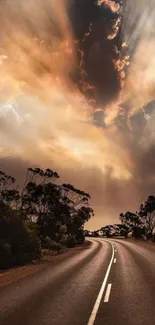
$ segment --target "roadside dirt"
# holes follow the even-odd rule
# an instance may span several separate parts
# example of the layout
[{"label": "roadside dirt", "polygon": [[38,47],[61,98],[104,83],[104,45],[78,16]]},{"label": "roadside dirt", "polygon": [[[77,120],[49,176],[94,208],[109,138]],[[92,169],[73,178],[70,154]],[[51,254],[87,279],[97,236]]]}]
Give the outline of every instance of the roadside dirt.
[{"label": "roadside dirt", "polygon": [[50,264],[63,258],[62,254],[63,255],[72,255],[75,251],[86,248],[90,245],[90,242],[86,241],[83,244],[70,249],[66,249],[62,250],[57,254],[56,252],[47,250],[43,250],[42,252],[42,256],[40,260],[33,261],[32,263],[24,266],[15,267],[7,270],[1,270],[0,273],[0,288],[13,283],[21,279],[23,279],[49,266],[49,264]]}]

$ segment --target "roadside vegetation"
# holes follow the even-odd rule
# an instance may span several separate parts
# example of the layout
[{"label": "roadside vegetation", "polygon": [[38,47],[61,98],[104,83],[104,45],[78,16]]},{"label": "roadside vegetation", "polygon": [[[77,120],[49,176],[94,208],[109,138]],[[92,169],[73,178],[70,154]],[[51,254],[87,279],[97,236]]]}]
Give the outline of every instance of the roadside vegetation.
[{"label": "roadside vegetation", "polygon": [[27,171],[25,181],[23,188],[19,190],[13,177],[6,174],[0,170],[0,268],[2,269],[25,264],[31,262],[32,260],[40,258],[42,249],[54,250],[58,252],[65,247],[71,247],[84,242],[84,223],[89,220],[93,214],[93,210],[89,205],[90,194],[75,188],[72,184],[58,184],[59,174],[49,169],[43,170],[39,168],[29,168]]},{"label": "roadside vegetation", "polygon": [[108,225],[96,231],[91,232],[86,230],[85,233],[86,236],[92,236],[94,237],[101,236],[109,238],[110,237],[120,237],[127,238],[129,237],[137,239],[151,240],[151,241],[155,242],[155,197],[154,195],[150,195],[144,203],[140,205],[139,211],[134,212],[128,211],[124,213],[120,213],[120,219],[121,223],[120,224]]}]

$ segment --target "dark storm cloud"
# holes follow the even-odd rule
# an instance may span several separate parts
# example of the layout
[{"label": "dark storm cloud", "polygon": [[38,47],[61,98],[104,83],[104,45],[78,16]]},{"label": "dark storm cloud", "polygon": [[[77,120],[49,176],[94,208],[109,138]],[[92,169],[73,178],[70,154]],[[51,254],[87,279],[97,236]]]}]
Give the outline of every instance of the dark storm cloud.
[{"label": "dark storm cloud", "polygon": [[[74,0],[71,9],[71,14],[73,30],[76,38],[79,40],[78,47],[83,51],[84,55],[84,69],[86,74],[84,80],[85,82],[94,86],[94,91],[91,95],[94,97],[96,106],[102,106],[108,103],[117,97],[120,90],[120,82],[118,72],[115,68],[113,62],[114,59],[117,60],[117,55],[115,49],[117,45],[119,48],[120,41],[118,36],[112,40],[108,40],[107,38],[112,32],[114,23],[119,15],[116,13],[114,13],[108,8],[103,5],[101,6],[97,6],[97,0]],[[91,23],[91,31],[85,39],[85,35],[88,31]],[[90,93],[85,91],[85,94],[89,97]],[[80,86],[80,79],[79,81],[77,77],[77,82]],[[80,52],[79,54],[79,62],[80,60]]]}]

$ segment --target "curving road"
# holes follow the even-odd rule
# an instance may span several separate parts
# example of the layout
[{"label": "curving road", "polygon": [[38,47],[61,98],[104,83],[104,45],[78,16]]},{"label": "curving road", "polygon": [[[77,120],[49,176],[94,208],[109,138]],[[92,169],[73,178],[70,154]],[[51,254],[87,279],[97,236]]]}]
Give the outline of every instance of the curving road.
[{"label": "curving road", "polygon": [[74,250],[62,255],[47,268],[23,280],[21,280],[0,290],[0,325],[93,325],[155,325],[155,245],[146,243],[120,240],[91,239],[90,245],[86,248]]}]

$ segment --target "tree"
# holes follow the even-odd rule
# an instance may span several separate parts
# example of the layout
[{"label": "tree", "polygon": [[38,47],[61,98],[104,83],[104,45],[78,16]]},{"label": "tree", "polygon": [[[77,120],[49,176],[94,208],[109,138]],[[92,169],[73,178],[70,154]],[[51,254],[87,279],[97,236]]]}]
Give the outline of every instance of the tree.
[{"label": "tree", "polygon": [[76,208],[84,204],[87,205],[88,203],[89,198],[90,200],[90,196],[89,194],[85,192],[75,188],[73,185],[69,184],[63,184],[62,187],[62,196],[64,201],[65,199],[68,203],[70,205],[75,208]]},{"label": "tree", "polygon": [[17,207],[18,202],[19,204],[20,196],[19,191],[13,188],[13,187],[15,183],[15,178],[11,177],[13,176],[8,176],[8,175],[1,171],[0,172],[0,208],[2,212],[3,208],[4,210],[6,205],[11,207]]},{"label": "tree", "polygon": [[147,197],[149,198],[143,203],[145,204],[141,204],[140,208],[139,215],[140,216],[143,223],[146,229],[146,233],[148,238],[149,238],[153,235],[155,228],[155,196],[151,195]]},{"label": "tree", "polygon": [[84,226],[85,222],[87,222],[93,215],[94,217],[94,213],[93,209],[87,206],[83,206],[77,210],[75,210],[73,215],[72,216],[71,222],[68,225],[68,229],[69,233],[74,234],[77,242],[80,243],[84,241]]},{"label": "tree", "polygon": [[[42,205],[43,203],[44,190],[45,184],[49,183],[49,182],[53,184],[59,177],[58,173],[50,169],[46,169],[45,171],[39,168],[31,169],[33,168],[28,168],[27,171],[25,180],[21,195],[21,210],[23,210],[26,204],[27,206],[31,211],[31,215],[33,210],[32,205],[30,208],[31,199],[32,197],[33,204],[39,202],[36,202],[37,198],[37,196],[41,198],[42,196]],[[45,199],[44,202],[45,204]]]},{"label": "tree", "polygon": [[119,230],[120,232],[120,236],[122,236],[126,238],[127,238],[128,233],[129,229],[128,228],[125,224],[121,224]]},{"label": "tree", "polygon": [[53,249],[55,247],[58,251],[62,245],[69,247],[73,246],[84,241],[84,223],[95,214],[89,204],[90,194],[76,188],[70,184],[66,184],[60,185],[55,182],[59,177],[58,173],[50,169],[43,170],[39,168],[29,168],[26,173],[24,185],[20,193],[14,186],[16,180],[12,177],[7,175],[4,172],[0,172],[0,256],[0,260],[5,260],[3,267],[20,264],[30,261],[40,254],[39,244],[44,248],[49,248]]},{"label": "tree", "polygon": [[133,236],[137,233],[138,235],[138,229],[141,228],[142,224],[140,216],[139,217],[138,213],[135,213],[128,211],[125,213],[121,213],[120,215],[120,219],[122,223],[125,227],[124,229],[125,237],[127,237],[130,232],[132,232]]},{"label": "tree", "polygon": [[13,210],[8,207],[3,213],[0,217],[0,268],[7,268],[13,265],[22,265],[35,259],[40,257],[40,245],[35,227],[30,227],[29,223],[23,221],[17,211]]}]

